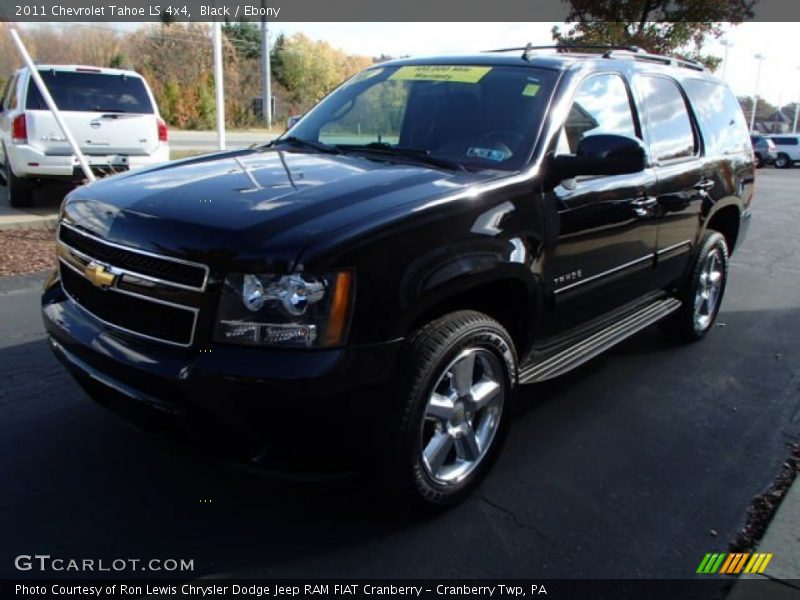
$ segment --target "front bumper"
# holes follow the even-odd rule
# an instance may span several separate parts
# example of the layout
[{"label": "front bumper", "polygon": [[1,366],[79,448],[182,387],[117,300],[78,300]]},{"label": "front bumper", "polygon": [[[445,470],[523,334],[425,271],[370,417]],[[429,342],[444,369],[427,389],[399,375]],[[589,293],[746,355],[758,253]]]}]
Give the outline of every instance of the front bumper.
[{"label": "front bumper", "polygon": [[251,348],[218,344],[202,348],[177,348],[130,337],[108,328],[65,296],[55,273],[46,285],[42,300],[43,320],[53,352],[91,397],[139,428],[165,434],[174,439],[225,458],[250,460],[257,456],[264,463],[282,468],[285,463],[329,471],[323,459],[338,465],[342,458],[358,450],[346,442],[356,439],[346,432],[368,425],[373,417],[377,395],[369,392],[385,383],[393,375],[401,342],[350,348],[315,350],[290,350]]}]

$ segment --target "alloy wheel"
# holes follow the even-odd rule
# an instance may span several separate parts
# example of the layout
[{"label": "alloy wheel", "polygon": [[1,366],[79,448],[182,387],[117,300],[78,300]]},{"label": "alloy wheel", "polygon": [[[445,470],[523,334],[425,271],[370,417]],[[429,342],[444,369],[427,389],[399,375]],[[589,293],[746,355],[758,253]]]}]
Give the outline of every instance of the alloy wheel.
[{"label": "alloy wheel", "polygon": [[486,456],[497,432],[501,417],[506,393],[506,381],[502,365],[498,357],[489,350],[477,347],[464,349],[443,371],[436,382],[426,404],[422,425],[421,446],[422,463],[428,475],[439,485],[451,485],[460,482],[476,469]]},{"label": "alloy wheel", "polygon": [[699,332],[706,330],[714,319],[721,295],[725,275],[724,270],[724,262],[719,249],[715,248],[707,256],[700,274],[694,304],[694,319],[695,329]]}]

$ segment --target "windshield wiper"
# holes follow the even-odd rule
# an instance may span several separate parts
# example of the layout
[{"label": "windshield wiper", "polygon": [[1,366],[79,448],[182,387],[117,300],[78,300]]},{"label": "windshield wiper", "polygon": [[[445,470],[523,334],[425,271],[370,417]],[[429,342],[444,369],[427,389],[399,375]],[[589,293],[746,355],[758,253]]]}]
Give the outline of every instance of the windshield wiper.
[{"label": "windshield wiper", "polygon": [[338,148],[321,142],[299,138],[295,136],[290,136],[282,138],[278,138],[265,145],[265,147],[276,147],[280,144],[289,144],[298,147],[302,147],[312,149],[320,152],[332,154],[339,154],[340,150]]},{"label": "windshield wiper", "polygon": [[430,151],[425,149],[395,146],[385,142],[371,142],[371,143],[360,145],[337,145],[337,148],[348,150],[367,151],[372,153],[381,154],[389,156],[397,156],[415,159],[428,164],[452,170],[456,170],[467,171],[468,169],[462,164],[456,161],[432,155]]}]

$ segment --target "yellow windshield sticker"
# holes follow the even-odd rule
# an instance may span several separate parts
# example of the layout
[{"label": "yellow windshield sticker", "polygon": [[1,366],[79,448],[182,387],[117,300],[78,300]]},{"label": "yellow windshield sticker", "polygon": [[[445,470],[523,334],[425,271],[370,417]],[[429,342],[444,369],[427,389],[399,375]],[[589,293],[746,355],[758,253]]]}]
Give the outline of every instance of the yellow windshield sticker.
[{"label": "yellow windshield sticker", "polygon": [[401,67],[390,76],[389,79],[396,80],[421,81],[443,81],[463,83],[478,83],[486,74],[492,70],[492,67],[485,67],[450,65],[422,65],[420,66],[409,66]]},{"label": "yellow windshield sticker", "polygon": [[527,96],[536,96],[541,86],[537,83],[527,83],[522,92],[522,95]]}]

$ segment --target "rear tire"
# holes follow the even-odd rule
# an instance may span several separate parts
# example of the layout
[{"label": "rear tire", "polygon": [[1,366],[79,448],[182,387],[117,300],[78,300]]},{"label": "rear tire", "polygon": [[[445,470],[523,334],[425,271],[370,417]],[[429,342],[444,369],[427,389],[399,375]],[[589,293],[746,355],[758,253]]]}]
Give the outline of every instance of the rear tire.
[{"label": "rear tire", "polygon": [[5,166],[5,178],[7,183],[10,206],[14,208],[24,208],[32,206],[33,202],[33,187],[31,183],[23,178],[20,178],[15,175],[8,164]]},{"label": "rear tire", "polygon": [[507,414],[516,377],[516,354],[510,335],[500,324],[486,315],[472,311],[458,311],[440,318],[422,327],[409,338],[401,365],[401,383],[385,421],[388,428],[386,466],[383,470],[390,489],[400,492],[415,504],[430,508],[449,506],[463,499],[486,475],[503,442],[507,426]]},{"label": "rear tire", "polygon": [[792,166],[792,162],[789,156],[781,152],[776,159],[774,164],[776,168],[783,169],[787,169]]},{"label": "rear tire", "polygon": [[681,340],[690,342],[700,340],[710,331],[716,320],[724,293],[728,276],[729,254],[727,244],[723,235],[710,229],[701,239],[689,274],[675,296],[682,302],[681,308],[671,317],[664,322],[664,330]]}]

